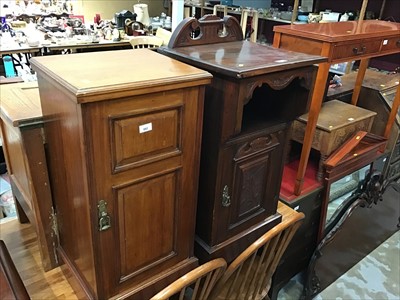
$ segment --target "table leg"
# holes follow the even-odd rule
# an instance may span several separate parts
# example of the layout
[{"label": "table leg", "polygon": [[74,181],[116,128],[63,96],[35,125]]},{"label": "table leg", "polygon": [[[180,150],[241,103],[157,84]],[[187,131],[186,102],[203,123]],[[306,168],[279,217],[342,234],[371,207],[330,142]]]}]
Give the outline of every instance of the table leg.
[{"label": "table leg", "polygon": [[392,127],[394,122],[396,118],[397,112],[399,108],[400,102],[400,83],[397,87],[395,98],[392,104],[392,106],[390,114],[385,128],[384,135],[385,138],[389,138]]},{"label": "table leg", "polygon": [[30,62],[29,61],[32,56],[32,54],[30,53],[24,53],[26,62],[26,64],[30,69]]},{"label": "table leg", "polygon": [[317,122],[323,99],[325,94],[325,90],[330,67],[330,63],[321,63],[319,65],[311,100],[309,112],[307,125],[306,126],[305,133],[299,165],[297,172],[296,180],[295,184],[294,193],[296,196],[300,195],[303,185],[304,181],[304,177],[310,153]]},{"label": "table leg", "polygon": [[351,104],[356,105],[358,100],[359,95],[361,90],[363,81],[366,71],[367,68],[369,64],[369,59],[362,59],[360,62],[359,70],[358,71],[356,80],[355,85],[352,96]]}]

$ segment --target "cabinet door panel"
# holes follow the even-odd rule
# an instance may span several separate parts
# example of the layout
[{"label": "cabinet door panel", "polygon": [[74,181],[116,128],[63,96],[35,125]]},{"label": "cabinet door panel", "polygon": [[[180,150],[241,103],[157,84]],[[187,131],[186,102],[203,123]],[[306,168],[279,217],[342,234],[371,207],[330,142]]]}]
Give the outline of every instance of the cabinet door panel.
[{"label": "cabinet door panel", "polygon": [[243,141],[243,139],[221,151],[221,158],[222,166],[220,176],[220,184],[218,188],[220,199],[216,199],[216,210],[222,215],[217,231],[216,243],[220,242],[262,221],[276,212],[277,204],[277,197],[280,186],[281,165],[275,162],[283,159],[283,147],[285,135],[284,131],[279,131],[271,134],[266,134],[256,137],[250,135],[247,141]]},{"label": "cabinet door panel", "polygon": [[263,152],[253,157],[248,157],[242,160],[238,160],[234,159],[234,184],[235,188],[233,196],[238,199],[232,208],[230,217],[231,221],[230,228],[237,226],[242,221],[264,211],[263,206],[263,200],[265,197],[265,183],[267,180],[267,172],[270,167],[270,157],[267,152]]},{"label": "cabinet door panel", "polygon": [[[196,180],[198,168],[192,166],[198,160],[199,152],[197,145],[200,136],[197,130],[201,130],[197,116],[198,102],[196,88],[134,97],[133,99],[119,99],[86,105],[86,109],[83,113],[89,129],[86,136],[91,137],[88,147],[93,157],[89,166],[92,177],[90,181],[93,212],[93,228],[97,229],[94,234],[98,244],[99,275],[105,295],[115,295],[127,289],[134,289],[138,293],[157,278],[166,277],[173,273],[174,267],[178,271],[192,263],[191,258],[193,252]],[[110,218],[111,228],[98,232],[99,222],[97,207],[99,200],[105,200],[107,204],[107,213]],[[151,129],[140,132],[140,125],[152,124]]]},{"label": "cabinet door panel", "polygon": [[177,216],[175,199],[177,199],[176,190],[177,174],[173,173],[170,173],[143,181],[138,182],[120,189],[116,190],[117,197],[119,232],[120,240],[119,251],[121,256],[120,267],[121,271],[120,278],[121,282],[126,276],[131,277],[138,273],[144,272],[147,268],[157,268],[162,263],[170,257],[176,255],[176,242],[175,221]]}]

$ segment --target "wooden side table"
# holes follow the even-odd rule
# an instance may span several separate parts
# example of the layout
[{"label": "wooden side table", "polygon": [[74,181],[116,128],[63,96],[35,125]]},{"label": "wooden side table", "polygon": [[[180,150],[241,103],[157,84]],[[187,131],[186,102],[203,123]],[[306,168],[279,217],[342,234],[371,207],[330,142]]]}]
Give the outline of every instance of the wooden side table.
[{"label": "wooden side table", "polygon": [[[323,99],[326,93],[325,89],[331,64],[355,60],[361,60],[352,98],[352,104],[356,105],[367,66],[371,57],[387,55],[400,52],[400,24],[390,22],[374,20],[361,20],[357,21],[326,23],[316,23],[297,25],[286,25],[273,27],[275,32],[273,46],[298,52],[324,56],[328,58],[328,62],[320,63],[309,110],[309,114],[295,186],[294,193],[299,196],[302,189],[303,181],[318,117]],[[384,136],[388,137],[400,103],[400,89],[398,85],[396,100],[393,103],[392,110],[387,123]]]}]

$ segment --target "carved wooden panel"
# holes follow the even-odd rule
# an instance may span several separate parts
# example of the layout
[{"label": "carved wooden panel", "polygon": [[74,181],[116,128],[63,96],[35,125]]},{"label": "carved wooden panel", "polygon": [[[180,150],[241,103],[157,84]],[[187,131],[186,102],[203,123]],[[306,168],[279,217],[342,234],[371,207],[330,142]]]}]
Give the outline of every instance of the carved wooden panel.
[{"label": "carved wooden panel", "polygon": [[[243,40],[243,34],[240,25],[237,20],[237,19],[231,16],[226,16],[222,19],[214,15],[206,15],[198,20],[195,18],[186,18],[180,23],[174,31],[168,45],[169,48],[174,48],[188,46],[207,44],[219,43],[237,41]],[[196,37],[194,32],[199,29],[199,33]]]},{"label": "carved wooden panel", "polygon": [[261,208],[262,201],[265,193],[265,184],[267,175],[267,171],[270,164],[270,158],[268,154],[264,156],[256,156],[250,161],[247,159],[235,162],[235,187],[236,185],[235,195],[237,195],[238,201],[236,202],[237,206],[231,215],[231,223],[235,223],[239,220],[247,216],[252,214],[256,211]]},{"label": "carved wooden panel", "polygon": [[229,147],[222,151],[221,155],[223,160],[220,191],[220,201],[223,201],[224,195],[224,187],[230,202],[226,205],[220,206],[222,216],[218,230],[219,234],[217,242],[232,236],[273,214],[276,210],[279,181],[276,176],[280,171],[279,164],[275,164],[277,160],[282,160],[282,152],[284,141],[285,131],[278,131],[270,134],[266,133],[257,136],[251,135],[247,137],[242,137],[235,141],[229,141]]}]

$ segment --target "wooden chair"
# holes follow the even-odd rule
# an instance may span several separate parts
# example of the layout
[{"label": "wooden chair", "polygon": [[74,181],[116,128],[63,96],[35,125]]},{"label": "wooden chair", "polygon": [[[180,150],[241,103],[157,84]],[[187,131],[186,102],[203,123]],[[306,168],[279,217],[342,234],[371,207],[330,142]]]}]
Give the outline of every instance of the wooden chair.
[{"label": "wooden chair", "polygon": [[209,296],[218,279],[221,277],[227,266],[226,261],[222,258],[217,258],[198,267],[175,281],[151,298],[150,300],[157,300],[168,299],[172,296],[180,294],[178,299],[200,299],[198,300],[209,299]]},{"label": "wooden chair", "polygon": [[160,38],[155,36],[135,36],[130,39],[130,43],[134,49],[143,48],[156,48],[160,47],[163,43],[163,39]]},{"label": "wooden chair", "polygon": [[244,39],[246,39],[248,17],[251,16],[251,26],[249,34],[249,40],[254,43],[257,42],[258,26],[258,17],[259,15],[257,10],[251,9],[242,9],[240,23],[242,28],[243,34]]},{"label": "wooden chair", "polygon": [[16,268],[8,250],[3,240],[0,240],[0,299],[8,299],[29,300],[30,297],[18,272]]},{"label": "wooden chair", "polygon": [[298,228],[301,224],[305,214],[296,212],[266,233],[252,244],[235,259],[228,267],[225,273],[218,282],[211,295],[210,299],[249,299],[253,300],[258,299],[269,299],[268,293],[271,283],[271,279],[283,254]]},{"label": "wooden chair", "polygon": [[227,8],[229,8],[225,5],[214,5],[213,10],[213,14],[216,15],[218,14],[218,11],[223,11],[223,17],[227,16],[228,15],[228,11]]},{"label": "wooden chair", "polygon": [[162,39],[162,44],[163,46],[167,46],[172,35],[172,32],[163,28],[159,27],[156,31],[155,36]]}]

